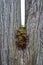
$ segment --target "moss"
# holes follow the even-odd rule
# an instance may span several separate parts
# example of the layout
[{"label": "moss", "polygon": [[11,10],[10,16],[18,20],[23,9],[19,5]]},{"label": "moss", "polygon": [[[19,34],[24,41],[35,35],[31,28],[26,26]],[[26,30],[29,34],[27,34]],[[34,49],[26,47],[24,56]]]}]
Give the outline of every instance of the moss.
[{"label": "moss", "polygon": [[[17,31],[17,35],[16,33],[17,37],[18,43],[17,45],[23,47],[27,46],[26,45],[27,36],[26,29],[25,27],[20,27]],[[18,33],[19,31],[19,35]]]},{"label": "moss", "polygon": [[18,36],[18,40],[21,41],[23,40],[22,36]]},{"label": "moss", "polygon": [[26,31],[25,27],[21,27],[20,26],[19,31],[21,34],[25,34],[26,32]]}]

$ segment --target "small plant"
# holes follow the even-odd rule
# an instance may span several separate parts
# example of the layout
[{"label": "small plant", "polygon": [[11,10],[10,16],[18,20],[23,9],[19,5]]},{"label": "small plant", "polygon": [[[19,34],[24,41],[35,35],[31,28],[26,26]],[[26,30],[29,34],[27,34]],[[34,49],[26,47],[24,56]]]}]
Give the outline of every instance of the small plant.
[{"label": "small plant", "polygon": [[20,27],[16,32],[16,40],[17,38],[16,42],[18,47],[25,48],[26,47],[27,37],[28,37],[26,31],[25,27]]}]

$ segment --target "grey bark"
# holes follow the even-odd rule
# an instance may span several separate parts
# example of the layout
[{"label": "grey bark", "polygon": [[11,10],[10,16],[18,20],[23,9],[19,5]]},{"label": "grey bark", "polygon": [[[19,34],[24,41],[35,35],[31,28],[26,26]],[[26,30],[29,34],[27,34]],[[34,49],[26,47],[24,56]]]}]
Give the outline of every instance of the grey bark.
[{"label": "grey bark", "polygon": [[27,33],[29,36],[29,41],[28,39],[26,49],[22,50],[17,48],[19,47],[16,46],[16,41],[15,36],[16,30],[20,27],[21,23],[21,6],[20,8],[21,5],[20,0],[0,0],[0,65],[43,65],[43,4],[42,6],[43,1],[41,0],[26,0],[25,6],[26,4],[26,8],[25,13],[26,11],[25,20]]}]

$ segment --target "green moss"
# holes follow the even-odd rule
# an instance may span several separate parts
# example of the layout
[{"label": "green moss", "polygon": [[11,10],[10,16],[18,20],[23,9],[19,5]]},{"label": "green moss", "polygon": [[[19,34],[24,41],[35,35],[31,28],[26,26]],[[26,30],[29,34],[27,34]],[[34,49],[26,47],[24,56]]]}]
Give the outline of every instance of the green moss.
[{"label": "green moss", "polygon": [[21,47],[22,49],[27,47],[26,46],[27,37],[26,34],[27,36],[26,29],[25,27],[20,27],[17,31],[16,35],[17,33],[16,37],[17,35],[16,39],[17,37],[17,43],[18,47]]},{"label": "green moss", "polygon": [[19,30],[20,34],[25,34],[26,32],[26,31],[25,27],[20,27]]},{"label": "green moss", "polygon": [[24,27],[20,27],[18,30],[20,34],[17,38],[19,41],[23,41],[23,39],[22,35],[26,34],[26,28]]},{"label": "green moss", "polygon": [[22,36],[18,36],[18,40],[21,41],[23,40]]}]

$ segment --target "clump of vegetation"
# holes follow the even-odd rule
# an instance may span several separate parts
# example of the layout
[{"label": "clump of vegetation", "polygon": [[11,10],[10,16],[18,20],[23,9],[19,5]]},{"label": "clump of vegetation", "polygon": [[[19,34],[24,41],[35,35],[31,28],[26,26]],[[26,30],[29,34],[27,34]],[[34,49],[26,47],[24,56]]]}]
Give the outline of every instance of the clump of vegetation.
[{"label": "clump of vegetation", "polygon": [[16,38],[17,40],[16,41],[18,46],[22,48],[26,47],[27,35],[25,27],[20,27],[16,32]]}]

